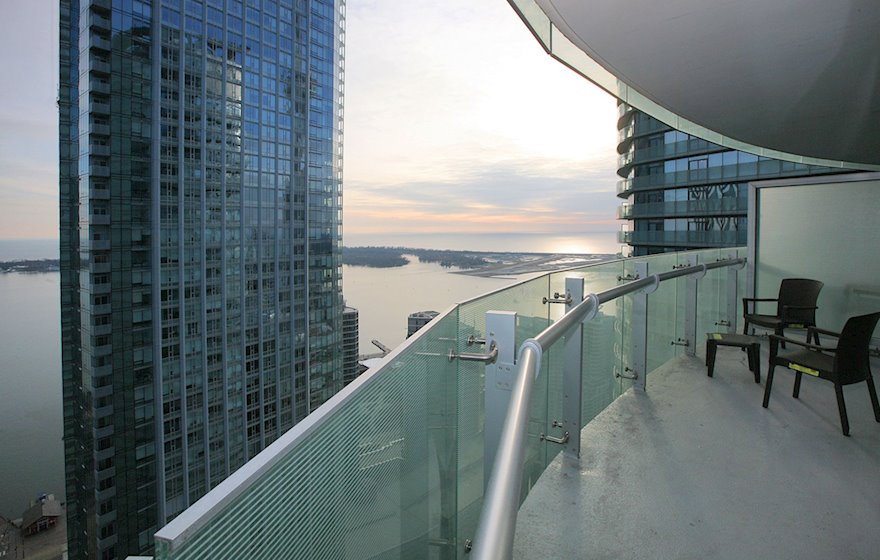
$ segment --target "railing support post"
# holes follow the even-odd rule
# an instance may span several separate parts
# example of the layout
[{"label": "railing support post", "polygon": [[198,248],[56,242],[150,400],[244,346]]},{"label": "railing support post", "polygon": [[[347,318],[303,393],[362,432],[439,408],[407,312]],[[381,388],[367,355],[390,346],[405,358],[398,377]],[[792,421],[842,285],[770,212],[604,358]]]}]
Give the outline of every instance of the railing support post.
[{"label": "railing support post", "polygon": [[[729,324],[727,328],[729,333],[737,333],[738,303],[737,297],[738,279],[738,270],[743,267],[729,266],[727,269],[728,278],[727,283],[727,320]],[[728,254],[725,258],[732,260],[737,258],[737,252],[734,251]]]},{"label": "railing support post", "polygon": [[[645,391],[646,385],[648,330],[647,320],[648,314],[648,293],[641,291],[633,294],[631,323],[632,327],[632,345],[633,359],[632,368],[636,374],[636,378],[633,383],[633,387],[638,390]],[[638,278],[648,278],[648,262],[636,262],[633,268]]]},{"label": "railing support post", "polygon": [[[698,275],[691,275],[686,277],[685,302],[685,328],[684,337],[689,343],[685,348],[686,355],[694,357],[697,343],[697,307]],[[689,255],[687,258],[687,266],[692,267],[698,264],[696,255]]]},{"label": "railing support post", "polygon": [[497,361],[485,367],[485,389],[484,393],[485,409],[484,440],[484,484],[488,484],[498,445],[504,425],[516,373],[515,358],[517,348],[515,337],[517,316],[515,312],[501,311],[487,311],[486,316],[486,345],[487,349],[494,342],[498,351]]},{"label": "railing support post", "polygon": [[[584,327],[583,322],[566,337],[564,349],[563,408],[563,430],[571,434],[564,446],[564,453],[569,457],[576,459],[580,457],[580,436],[582,405],[583,335]],[[565,281],[566,294],[570,295],[570,302],[566,304],[566,314],[584,299],[584,277],[568,277]]]}]

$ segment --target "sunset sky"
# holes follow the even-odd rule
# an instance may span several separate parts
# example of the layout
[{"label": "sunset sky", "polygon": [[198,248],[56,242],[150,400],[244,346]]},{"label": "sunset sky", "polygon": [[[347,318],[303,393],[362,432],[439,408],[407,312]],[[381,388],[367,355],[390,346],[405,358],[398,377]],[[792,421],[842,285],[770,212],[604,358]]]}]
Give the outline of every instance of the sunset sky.
[{"label": "sunset sky", "polygon": [[[573,235],[617,230],[615,217],[616,115],[614,99],[545,54],[505,0],[348,0],[347,5],[344,188],[344,242],[349,245],[386,235],[531,232]],[[58,229],[57,188],[57,2],[50,0],[5,0],[0,3],[0,48],[4,58],[4,87],[0,92],[0,239],[56,238]]]}]

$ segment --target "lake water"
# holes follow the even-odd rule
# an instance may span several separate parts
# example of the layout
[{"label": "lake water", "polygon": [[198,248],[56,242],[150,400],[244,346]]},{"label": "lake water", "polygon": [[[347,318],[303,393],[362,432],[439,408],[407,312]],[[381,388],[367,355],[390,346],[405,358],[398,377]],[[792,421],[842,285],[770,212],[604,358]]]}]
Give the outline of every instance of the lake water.
[{"label": "lake water", "polygon": [[[8,518],[18,518],[32,499],[43,492],[64,496],[62,425],[62,386],[60,376],[60,310],[58,273],[32,274],[0,274],[0,423],[0,514]],[[401,268],[383,269],[343,266],[344,290],[348,304],[359,309],[361,353],[379,351],[369,342],[375,337],[391,348],[405,340],[407,315],[413,311],[428,310],[444,311],[454,303],[512,283],[510,279],[484,278],[455,274],[435,263],[420,263],[414,256],[410,264]],[[34,257],[33,253],[12,256],[0,254],[0,260]]]},{"label": "lake water", "polygon": [[410,264],[403,267],[382,269],[378,268],[343,266],[343,290],[347,305],[359,309],[359,347],[362,354],[374,353],[379,351],[370,341],[375,338],[392,349],[406,339],[407,316],[413,312],[430,310],[443,312],[455,303],[515,283],[515,279],[487,278],[451,273],[457,268],[445,269],[436,263],[420,263],[416,257],[410,256]]},{"label": "lake water", "polygon": [[[43,492],[64,496],[62,426],[62,389],[60,369],[60,310],[58,273],[24,274],[0,274],[0,516],[18,518],[32,499]],[[343,266],[343,283],[347,304],[359,309],[360,353],[378,352],[370,341],[375,338],[392,348],[405,341],[407,316],[414,311],[434,310],[442,313],[455,303],[513,283],[513,279],[485,278],[452,273],[435,263],[421,263],[413,256],[409,265],[389,269]],[[58,243],[54,240],[0,241],[0,260],[58,257]],[[456,244],[467,242],[462,238],[446,240],[455,248],[547,252],[547,247],[518,243],[514,240],[481,236],[485,242],[483,247]],[[401,241],[401,245],[416,245],[427,248],[448,248],[415,236]],[[563,251],[563,237],[543,240],[557,246],[550,251]],[[386,239],[381,245],[397,244]],[[608,253],[617,250],[603,246]]]},{"label": "lake water", "polygon": [[59,273],[39,274],[0,274],[0,514],[8,518],[19,518],[32,499],[42,492],[64,496],[62,425],[62,388],[60,372],[60,324]]}]

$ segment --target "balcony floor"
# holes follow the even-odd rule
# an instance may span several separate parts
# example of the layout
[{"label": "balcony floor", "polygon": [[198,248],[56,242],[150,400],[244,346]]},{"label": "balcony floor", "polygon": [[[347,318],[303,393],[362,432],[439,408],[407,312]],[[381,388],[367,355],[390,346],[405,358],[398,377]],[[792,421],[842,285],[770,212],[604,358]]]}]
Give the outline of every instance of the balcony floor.
[{"label": "balcony floor", "polygon": [[627,392],[581,431],[582,457],[579,465],[559,455],[534,487],[518,515],[514,558],[715,559],[773,558],[799,560],[876,559],[880,553],[880,425],[874,420],[865,383],[844,387],[852,437],[842,436],[832,383],[804,376],[799,401],[792,398],[793,371],[777,367],[769,410],[761,407],[767,360],[765,341],[761,385],[756,385],[745,363],[745,354],[735,348],[719,347],[714,378],[708,378],[702,358],[678,357],[648,376],[647,393]]}]

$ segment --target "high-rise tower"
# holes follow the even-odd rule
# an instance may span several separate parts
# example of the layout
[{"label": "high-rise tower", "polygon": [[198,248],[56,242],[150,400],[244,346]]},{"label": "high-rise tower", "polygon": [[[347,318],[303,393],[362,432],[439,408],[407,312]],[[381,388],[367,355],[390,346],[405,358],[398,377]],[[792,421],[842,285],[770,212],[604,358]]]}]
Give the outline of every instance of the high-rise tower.
[{"label": "high-rise tower", "polygon": [[747,241],[746,217],[748,208],[748,182],[757,180],[833,173],[845,170],[779,160],[730,149],[682,132],[622,102],[619,106],[619,169],[618,196],[629,200],[618,208],[618,218],[630,221],[627,230],[621,232],[621,242],[631,244],[635,256],[681,250],[745,245]]},{"label": "high-rise tower", "polygon": [[63,312],[62,317],[66,476],[71,558],[119,558],[149,550],[153,533],[341,388],[341,184],[344,27],[344,0],[60,0],[60,214]]}]

